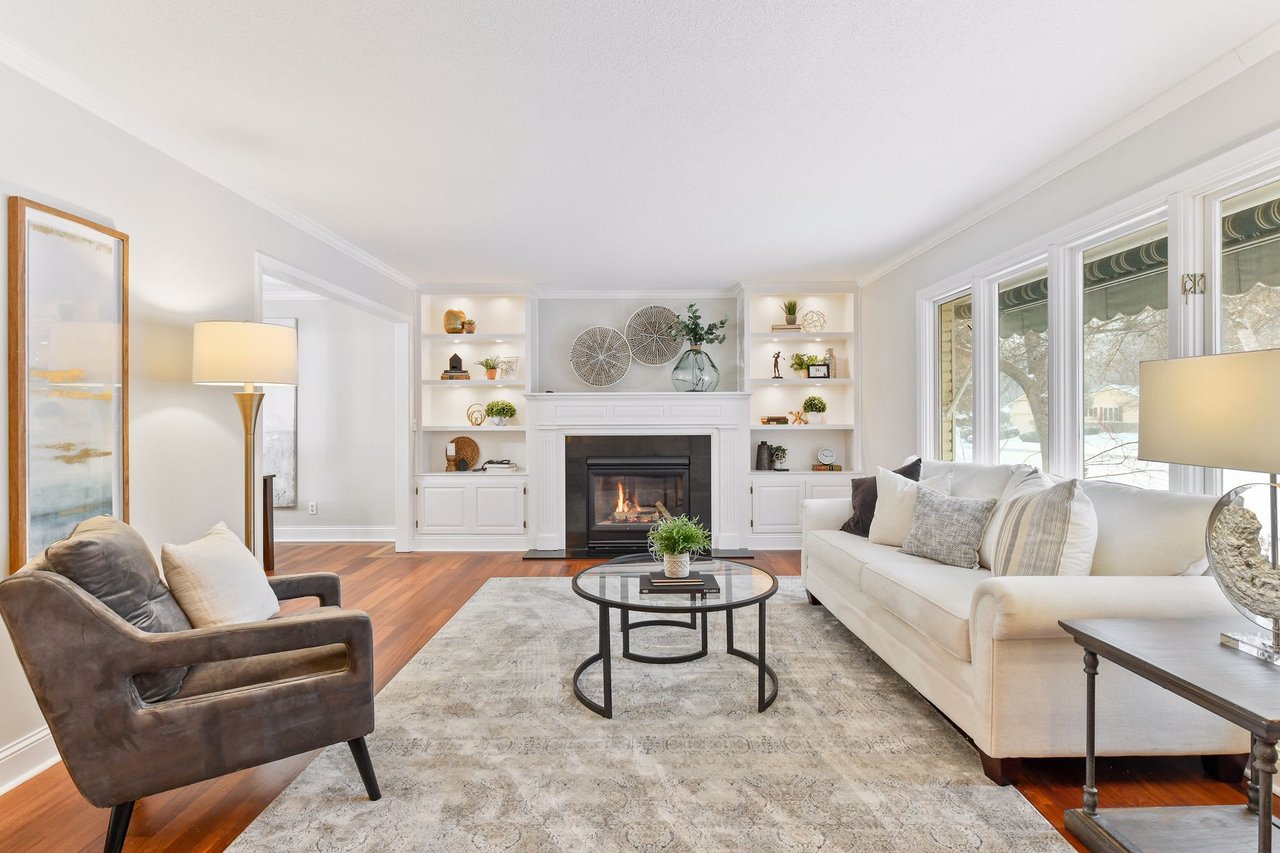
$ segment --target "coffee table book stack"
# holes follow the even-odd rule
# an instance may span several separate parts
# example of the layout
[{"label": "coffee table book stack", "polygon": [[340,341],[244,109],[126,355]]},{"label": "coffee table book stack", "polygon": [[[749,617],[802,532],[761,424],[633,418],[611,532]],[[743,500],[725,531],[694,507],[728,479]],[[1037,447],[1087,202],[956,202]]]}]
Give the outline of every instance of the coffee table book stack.
[{"label": "coffee table book stack", "polygon": [[641,594],[701,594],[703,597],[720,593],[720,589],[714,576],[691,571],[688,576],[681,578],[670,578],[660,571],[656,571],[641,576],[639,590]]}]

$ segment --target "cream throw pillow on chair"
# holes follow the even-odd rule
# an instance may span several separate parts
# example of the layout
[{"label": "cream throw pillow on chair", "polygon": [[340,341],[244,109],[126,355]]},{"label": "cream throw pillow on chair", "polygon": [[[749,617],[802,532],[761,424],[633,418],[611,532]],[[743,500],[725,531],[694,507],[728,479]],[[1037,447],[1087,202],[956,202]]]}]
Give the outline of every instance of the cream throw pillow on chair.
[{"label": "cream throw pillow on chair", "polygon": [[202,538],[186,545],[163,544],[161,554],[167,584],[191,623],[196,628],[267,620],[279,611],[279,602],[268,582],[261,565],[235,534],[220,521]]},{"label": "cream throw pillow on chair", "polygon": [[949,472],[918,482],[883,468],[877,468],[876,480],[878,496],[868,535],[869,541],[873,543],[901,547],[910,528],[915,511],[919,488],[927,488],[944,495],[949,495],[952,476]]}]

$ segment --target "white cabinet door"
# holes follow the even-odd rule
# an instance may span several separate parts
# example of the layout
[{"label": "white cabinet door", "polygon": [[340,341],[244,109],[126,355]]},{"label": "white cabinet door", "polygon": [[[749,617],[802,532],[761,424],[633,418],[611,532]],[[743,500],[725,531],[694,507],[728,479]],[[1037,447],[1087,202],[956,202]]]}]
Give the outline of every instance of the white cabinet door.
[{"label": "white cabinet door", "polygon": [[419,508],[418,533],[429,534],[462,533],[467,532],[466,506],[466,486],[460,484],[456,486],[445,486],[423,485],[419,486]]},{"label": "white cabinet door", "polygon": [[478,533],[501,534],[523,533],[524,529],[524,486],[517,484],[487,484],[483,483],[473,486],[474,516],[474,530]]},{"label": "white cabinet door", "polygon": [[756,534],[799,533],[801,529],[800,514],[800,504],[804,494],[804,483],[799,481],[772,483],[757,479],[753,484],[752,499],[752,532]]},{"label": "white cabinet door", "polygon": [[834,477],[808,481],[807,498],[812,499],[837,498],[851,498],[851,491],[850,480],[854,478],[851,474],[849,478],[842,478]]}]

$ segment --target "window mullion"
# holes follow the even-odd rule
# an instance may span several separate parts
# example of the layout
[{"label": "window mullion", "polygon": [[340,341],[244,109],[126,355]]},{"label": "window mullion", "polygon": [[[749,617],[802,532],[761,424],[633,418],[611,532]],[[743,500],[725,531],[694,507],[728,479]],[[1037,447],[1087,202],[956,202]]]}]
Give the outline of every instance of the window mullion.
[{"label": "window mullion", "polygon": [[999,327],[997,282],[992,279],[981,279],[973,285],[974,347],[974,460],[985,465],[999,462]]},{"label": "window mullion", "polygon": [[1083,469],[1083,336],[1082,313],[1083,292],[1080,252],[1055,245],[1049,249],[1048,278],[1049,419],[1051,424],[1049,439],[1049,466],[1052,473],[1066,477],[1080,477]]}]

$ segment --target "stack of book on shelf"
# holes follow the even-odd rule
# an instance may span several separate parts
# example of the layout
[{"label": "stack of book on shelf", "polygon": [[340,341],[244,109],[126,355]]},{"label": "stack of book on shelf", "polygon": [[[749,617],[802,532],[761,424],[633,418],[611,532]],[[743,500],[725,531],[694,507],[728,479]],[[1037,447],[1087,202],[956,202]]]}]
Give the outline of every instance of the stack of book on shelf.
[{"label": "stack of book on shelf", "polygon": [[843,470],[842,465],[840,464],[831,464],[815,463],[811,466],[813,471],[822,471],[839,472]]},{"label": "stack of book on shelf", "polygon": [[782,324],[772,324],[772,331],[801,331],[803,327],[799,324]]},{"label": "stack of book on shelf", "polygon": [[659,570],[640,577],[640,593],[645,594],[718,594],[720,589],[714,575],[704,575],[699,572],[691,571],[686,578],[669,578]]}]

